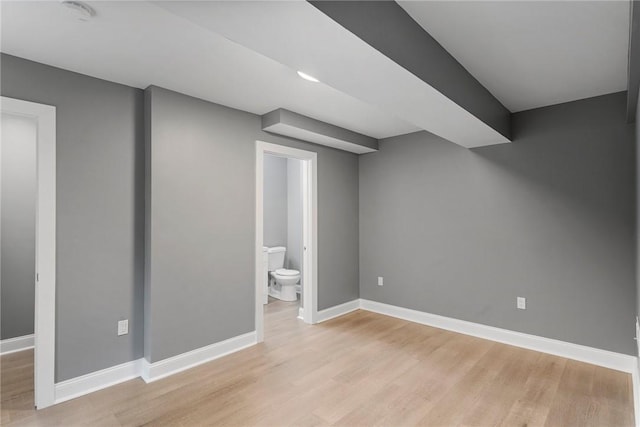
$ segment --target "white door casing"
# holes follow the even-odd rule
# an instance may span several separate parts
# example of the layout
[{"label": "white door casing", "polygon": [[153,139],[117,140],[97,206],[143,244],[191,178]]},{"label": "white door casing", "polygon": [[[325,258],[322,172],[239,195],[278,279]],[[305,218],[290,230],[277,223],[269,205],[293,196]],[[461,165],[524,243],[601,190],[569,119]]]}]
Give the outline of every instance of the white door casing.
[{"label": "white door casing", "polygon": [[303,319],[305,323],[312,324],[317,322],[317,194],[317,153],[285,146],[260,141],[256,141],[256,200],[255,273],[255,324],[258,342],[262,342],[264,338],[263,291],[263,261],[262,257],[263,239],[263,230],[264,154],[270,154],[302,161],[303,237],[303,266],[302,270],[303,278]]},{"label": "white door casing", "polygon": [[35,288],[35,351],[34,362],[35,368],[34,395],[36,408],[40,409],[53,405],[55,401],[55,311],[56,265],[56,108],[52,106],[5,97],[0,97],[1,112],[35,119],[37,124],[36,163],[37,186],[36,193],[36,243]]}]

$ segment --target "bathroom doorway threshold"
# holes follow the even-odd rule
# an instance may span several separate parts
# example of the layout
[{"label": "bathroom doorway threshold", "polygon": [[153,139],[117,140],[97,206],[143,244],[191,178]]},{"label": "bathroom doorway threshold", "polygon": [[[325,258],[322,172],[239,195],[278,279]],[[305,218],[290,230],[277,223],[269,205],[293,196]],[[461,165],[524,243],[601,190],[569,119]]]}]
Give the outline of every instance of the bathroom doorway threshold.
[{"label": "bathroom doorway threshold", "polygon": [[264,155],[269,154],[301,161],[302,169],[303,232],[303,253],[302,268],[303,280],[301,317],[304,322],[310,324],[317,323],[318,314],[317,305],[317,165],[317,153],[262,141],[256,141],[256,200],[255,273],[255,325],[258,343],[264,341],[263,278],[263,270],[262,266],[264,219],[263,205],[264,197]]}]

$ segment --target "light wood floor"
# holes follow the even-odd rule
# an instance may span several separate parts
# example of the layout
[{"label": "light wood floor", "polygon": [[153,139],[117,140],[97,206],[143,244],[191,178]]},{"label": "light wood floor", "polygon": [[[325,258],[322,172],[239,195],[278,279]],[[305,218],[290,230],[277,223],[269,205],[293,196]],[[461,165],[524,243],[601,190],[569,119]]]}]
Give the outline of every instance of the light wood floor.
[{"label": "light wood floor", "polygon": [[6,425],[123,426],[141,425],[298,426],[394,426],[417,425],[450,426],[464,425],[475,426],[503,425],[512,426],[633,426],[631,375],[582,363],[420,325],[364,311],[358,311],[311,327],[296,319],[297,305],[277,301],[266,308],[266,341],[262,344],[150,384],[137,379],[37,412],[33,411],[33,352],[27,351],[2,357],[1,422]]}]

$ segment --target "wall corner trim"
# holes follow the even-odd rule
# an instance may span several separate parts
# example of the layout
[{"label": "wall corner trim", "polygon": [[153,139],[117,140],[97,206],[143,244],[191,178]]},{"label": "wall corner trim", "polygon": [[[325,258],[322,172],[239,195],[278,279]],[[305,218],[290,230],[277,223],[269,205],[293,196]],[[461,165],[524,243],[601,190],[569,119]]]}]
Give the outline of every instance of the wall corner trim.
[{"label": "wall corner trim", "polygon": [[592,364],[632,374],[637,368],[637,357],[581,345],[494,327],[419,311],[368,300],[360,299],[360,309],[378,313],[417,323],[515,346]]},{"label": "wall corner trim", "polygon": [[360,299],[355,300],[351,301],[335,306],[319,311],[318,310],[317,316],[316,323],[322,322],[347,314],[360,308]]},{"label": "wall corner trim", "polygon": [[6,339],[0,341],[0,355],[4,355],[12,353],[26,350],[34,348],[34,334],[29,334],[31,335],[27,335]]},{"label": "wall corner trim", "polygon": [[257,344],[257,335],[255,330],[238,336],[203,347],[175,356],[153,363],[148,362],[146,359],[141,359],[142,363],[140,375],[145,382],[149,383],[219,358]]},{"label": "wall corner trim", "polygon": [[632,370],[632,382],[633,398],[635,422],[635,427],[640,427],[640,378],[639,376],[640,374],[637,362]]},{"label": "wall corner trim", "polygon": [[68,380],[60,382],[55,384],[55,404],[61,403],[126,381],[139,377],[143,359],[139,359],[128,362]]}]

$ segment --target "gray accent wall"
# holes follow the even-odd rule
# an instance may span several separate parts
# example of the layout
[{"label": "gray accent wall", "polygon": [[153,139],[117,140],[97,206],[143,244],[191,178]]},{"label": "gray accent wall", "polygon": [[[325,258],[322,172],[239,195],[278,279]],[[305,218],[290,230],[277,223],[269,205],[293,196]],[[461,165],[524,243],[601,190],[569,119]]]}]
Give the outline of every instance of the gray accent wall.
[{"label": "gray accent wall", "polygon": [[[1,60],[1,94],[5,96],[56,106],[57,168],[57,220],[56,381],[61,381],[140,358],[143,353],[143,270],[144,184],[143,95],[140,90],[3,54]],[[129,335],[117,336],[117,321],[129,318]]]},{"label": "gray accent wall", "polygon": [[1,164],[1,181],[0,270],[0,310],[1,340],[33,334],[34,330],[35,279],[35,232],[36,186],[36,158],[37,124],[33,119],[2,113]]},{"label": "gray accent wall", "polygon": [[263,226],[263,244],[268,247],[281,246],[287,246],[288,241],[287,237],[288,231],[288,167],[286,158],[270,155],[264,155],[264,162]]},{"label": "gray accent wall", "polygon": [[261,130],[261,117],[156,87],[145,90],[149,106],[147,126],[150,133],[148,174],[148,218],[146,286],[147,344],[144,355],[151,363],[254,330],[255,182],[255,141],[260,140],[318,152],[318,178],[319,310],[358,298],[358,157],[353,154],[268,134]]},{"label": "gray accent wall", "polygon": [[[634,126],[626,124],[626,93],[619,93],[513,114],[513,143],[467,150],[424,131],[381,141],[379,152],[360,156],[360,294],[362,298],[626,354],[636,354],[634,320],[636,312],[635,263],[635,218]],[[516,310],[517,296],[527,298],[527,310]],[[384,276],[384,287],[377,286],[377,276]]]}]

